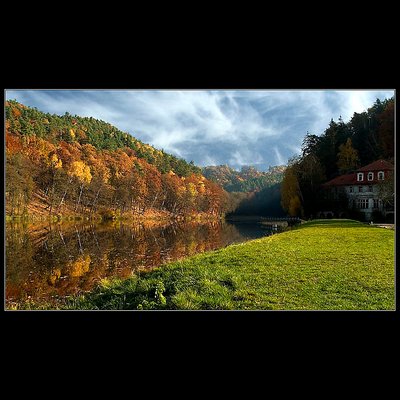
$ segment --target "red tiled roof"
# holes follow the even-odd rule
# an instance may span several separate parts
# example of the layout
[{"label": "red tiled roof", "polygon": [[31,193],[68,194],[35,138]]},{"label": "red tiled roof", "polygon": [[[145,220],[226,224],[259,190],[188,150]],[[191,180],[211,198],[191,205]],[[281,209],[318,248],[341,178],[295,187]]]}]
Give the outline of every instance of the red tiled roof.
[{"label": "red tiled roof", "polygon": [[[348,174],[339,176],[323,184],[322,186],[328,186],[351,185],[370,185],[379,183],[378,177],[378,173],[374,172],[374,180],[368,180],[368,172],[379,171],[384,171],[393,170],[394,166],[388,162],[384,160],[379,160],[370,164],[359,169],[355,172]],[[357,181],[357,172],[364,172],[364,179],[361,181]]]},{"label": "red tiled roof", "polygon": [[368,171],[390,170],[394,170],[394,166],[390,163],[384,160],[377,160],[372,163],[357,170],[357,171],[361,172]]},{"label": "red tiled roof", "polygon": [[337,177],[323,184],[322,186],[339,185],[348,185],[357,184],[357,178],[356,173],[350,173],[352,174],[342,175]]}]

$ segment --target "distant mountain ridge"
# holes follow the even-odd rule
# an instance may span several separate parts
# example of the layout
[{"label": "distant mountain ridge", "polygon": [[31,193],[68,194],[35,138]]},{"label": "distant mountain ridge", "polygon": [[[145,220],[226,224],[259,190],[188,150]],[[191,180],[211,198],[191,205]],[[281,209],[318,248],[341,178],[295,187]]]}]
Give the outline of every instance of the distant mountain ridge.
[{"label": "distant mountain ridge", "polygon": [[269,171],[262,172],[251,166],[243,166],[240,171],[237,171],[227,165],[221,165],[217,166],[207,166],[202,168],[202,173],[207,179],[211,180],[220,185],[228,192],[246,192],[259,191],[265,188],[281,182],[286,169],[285,165],[269,167]]}]

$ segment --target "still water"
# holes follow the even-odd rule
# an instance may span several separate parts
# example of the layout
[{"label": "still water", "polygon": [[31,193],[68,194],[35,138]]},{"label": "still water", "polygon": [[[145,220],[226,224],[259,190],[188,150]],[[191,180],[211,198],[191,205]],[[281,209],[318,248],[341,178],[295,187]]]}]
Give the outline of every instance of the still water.
[{"label": "still water", "polygon": [[85,223],[36,224],[6,223],[6,303],[11,306],[13,302],[30,300],[37,301],[57,302],[69,296],[90,291],[101,279],[115,277],[126,278],[139,270],[148,269],[187,256],[206,251],[217,249],[232,244],[269,235],[275,232],[269,227],[256,222],[238,223],[220,221],[203,223],[173,223],[161,226],[154,226],[124,222],[112,223]]}]

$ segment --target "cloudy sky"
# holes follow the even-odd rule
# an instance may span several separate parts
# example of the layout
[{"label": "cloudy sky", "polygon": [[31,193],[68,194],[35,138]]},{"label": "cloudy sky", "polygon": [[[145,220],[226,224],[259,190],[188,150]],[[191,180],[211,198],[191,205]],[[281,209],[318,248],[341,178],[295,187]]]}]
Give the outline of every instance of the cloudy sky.
[{"label": "cloudy sky", "polygon": [[354,112],[362,112],[372,105],[377,98],[382,100],[394,96],[394,90],[359,90],[355,91],[319,90],[306,91],[248,90],[130,90],[6,90],[6,99],[15,99],[26,105],[36,107],[42,111],[59,114],[69,113],[84,116],[91,116],[108,122],[143,141],[201,166],[227,164],[238,169],[244,165],[252,165],[261,170],[266,170],[269,166],[285,164],[290,157],[299,153],[302,141],[306,133],[322,134],[332,117],[335,121],[341,116],[346,123]]}]

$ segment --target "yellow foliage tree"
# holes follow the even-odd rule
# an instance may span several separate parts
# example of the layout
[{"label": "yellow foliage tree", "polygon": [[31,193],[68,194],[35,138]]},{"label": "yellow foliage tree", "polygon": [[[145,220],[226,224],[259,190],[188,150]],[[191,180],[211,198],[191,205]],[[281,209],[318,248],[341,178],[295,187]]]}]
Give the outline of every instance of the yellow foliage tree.
[{"label": "yellow foliage tree", "polygon": [[281,189],[281,204],[283,209],[288,212],[290,216],[303,216],[303,209],[301,201],[301,193],[297,176],[296,169],[294,164],[286,169],[284,177],[282,182]]},{"label": "yellow foliage tree", "polygon": [[69,177],[76,177],[82,185],[83,184],[88,184],[91,182],[92,178],[90,167],[86,165],[83,161],[75,161],[71,164],[71,168],[68,172]]},{"label": "yellow foliage tree", "polygon": [[348,138],[345,144],[339,145],[339,152],[337,156],[338,158],[337,165],[341,173],[348,172],[356,169],[359,161],[357,149],[356,151],[352,146],[352,142],[350,138]]},{"label": "yellow foliage tree", "polygon": [[198,193],[196,187],[194,183],[190,182],[188,185],[188,191],[190,195],[190,196],[195,197],[196,197]]},{"label": "yellow foliage tree", "polygon": [[302,205],[300,199],[298,195],[294,195],[296,196],[290,198],[289,203],[288,212],[290,216],[297,216],[302,214]]},{"label": "yellow foliage tree", "polygon": [[206,193],[204,192],[206,191],[204,182],[200,181],[202,182],[199,182],[197,189],[198,193],[202,194]]},{"label": "yellow foliage tree", "polygon": [[68,170],[68,175],[72,178],[76,178],[80,183],[80,191],[78,199],[75,207],[75,211],[76,211],[80,203],[83,189],[83,186],[90,183],[92,179],[92,175],[91,172],[90,167],[86,165],[83,161],[74,161],[71,165],[69,172]]},{"label": "yellow foliage tree", "polygon": [[50,158],[49,162],[49,166],[55,169],[57,169],[62,168],[62,160],[58,158],[59,157],[55,154],[53,154]]}]

